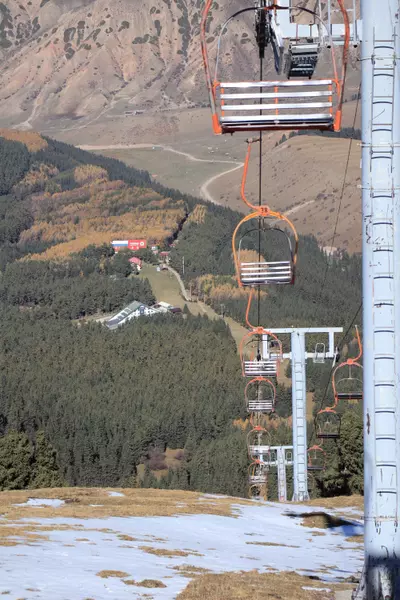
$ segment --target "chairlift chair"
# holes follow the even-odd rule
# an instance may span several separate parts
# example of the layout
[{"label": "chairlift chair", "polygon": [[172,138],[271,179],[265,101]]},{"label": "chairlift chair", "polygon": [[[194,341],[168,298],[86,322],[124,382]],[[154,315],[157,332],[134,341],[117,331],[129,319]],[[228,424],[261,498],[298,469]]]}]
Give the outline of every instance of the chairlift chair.
[{"label": "chairlift chair", "polygon": [[[362,370],[363,368],[359,361],[362,355],[362,343],[357,324],[356,327],[356,337],[359,350],[358,355],[354,358],[349,358],[337,366],[334,371],[332,377],[332,386],[336,405],[342,400],[347,401],[355,403],[363,399],[363,391]],[[347,376],[342,376],[341,374],[344,370],[345,374],[347,368]]]},{"label": "chairlift chair", "polygon": [[272,413],[275,409],[276,393],[276,389],[271,380],[263,377],[255,377],[246,384],[245,391],[245,398],[247,410],[250,412],[254,412],[268,414]]},{"label": "chairlift chair", "polygon": [[[362,365],[352,359],[349,359],[337,366],[332,375],[332,385],[334,393],[335,403],[339,403],[341,400],[355,403],[363,399]],[[347,369],[347,375],[342,377],[341,373]]]},{"label": "chairlift chair", "polygon": [[307,450],[308,456],[308,460],[307,469],[310,471],[321,471],[325,470],[326,464],[326,454],[322,448],[317,445],[315,445]]},{"label": "chairlift chair", "polygon": [[311,40],[303,40],[303,44],[295,39],[289,43],[289,48],[285,58],[284,71],[288,79],[295,77],[306,78],[311,79],[317,66],[319,52],[321,48],[319,43],[316,43]]},{"label": "chairlift chair", "polygon": [[279,345],[279,351],[272,354],[268,353],[265,356],[263,346],[263,336],[270,336],[280,343],[277,337],[267,330],[261,327],[256,327],[242,338],[239,348],[239,352],[242,365],[242,373],[244,377],[248,377],[255,378],[260,377],[265,378],[276,377],[278,373],[280,358],[282,354],[281,347]]},{"label": "chairlift chair", "polygon": [[287,466],[289,466],[293,465],[293,451],[289,449],[286,449],[285,452],[285,462]]},{"label": "chairlift chair", "polygon": [[268,476],[268,466],[257,459],[253,461],[248,470],[248,482],[250,485],[257,484],[266,484]]},{"label": "chairlift chair", "polygon": [[319,439],[323,439],[332,440],[340,438],[340,417],[337,413],[334,408],[330,407],[320,410],[317,414],[315,419],[316,433],[316,437]]},{"label": "chairlift chair", "polygon": [[249,491],[248,489],[249,497],[250,499],[257,500],[262,500],[266,501],[267,499],[267,487],[266,483],[264,484],[253,484],[249,485]]},{"label": "chairlift chair", "polygon": [[[247,286],[276,285],[290,285],[294,283],[297,257],[298,236],[293,224],[284,215],[268,210],[259,209],[242,219],[235,229],[232,240],[232,248],[239,287]],[[284,238],[287,249],[282,256],[282,260],[274,261],[260,259],[251,261],[245,258],[246,247],[251,235],[260,231],[267,239],[271,232],[276,232]],[[285,230],[277,226],[267,226],[272,219],[274,224],[277,220],[285,221],[289,226],[292,232],[294,240],[294,246],[290,236]],[[241,227],[251,219],[257,220],[257,226],[238,236]]]},{"label": "chairlift chair", "polygon": [[[247,143],[247,150],[244,165],[241,184],[241,198],[252,211],[249,215],[245,216],[235,228],[232,238],[232,249],[238,283],[239,287],[248,286],[257,286],[273,284],[281,285],[294,284],[298,250],[298,235],[292,222],[283,214],[272,210],[266,205],[254,205],[246,198],[246,184],[252,145],[258,139],[248,138]],[[251,236],[256,234],[260,243],[263,236],[275,243],[272,233],[276,233],[283,239],[286,250],[279,261],[264,260],[259,252],[257,261],[245,259],[246,245],[252,242]],[[242,227],[249,221],[257,222],[250,230],[241,233]]]},{"label": "chairlift chair", "polygon": [[[214,74],[211,69],[208,50],[212,37],[208,31],[209,19],[213,0],[207,0],[203,11],[200,32],[201,46],[212,115],[213,130],[216,135],[244,131],[264,131],[292,129],[314,129],[336,131],[340,130],[344,87],[350,38],[350,26],[347,12],[344,7],[344,0],[338,0],[345,26],[341,71],[339,76],[329,30],[318,14],[299,6],[293,7],[291,2],[258,0],[255,7],[243,8],[231,16],[219,29]],[[266,48],[271,45],[275,58],[275,67],[278,74],[285,73],[287,80],[259,80],[232,81],[221,79],[220,73],[223,61],[222,39],[234,19],[249,11],[256,11],[256,38],[260,57],[264,57]],[[321,79],[312,79],[320,51],[324,45],[331,47],[331,76]],[[306,27],[312,35],[299,35],[300,26],[290,24],[291,11],[296,9],[313,14],[319,25]],[[283,31],[278,21],[285,11],[290,16],[286,24],[287,32]],[[289,29],[294,35],[288,35]]]},{"label": "chairlift chair", "polygon": [[263,463],[269,464],[270,446],[270,436],[267,430],[260,426],[256,426],[248,433],[247,437],[247,441],[248,453],[251,460],[259,460]]},{"label": "chairlift chair", "polygon": [[316,364],[322,364],[325,362],[326,354],[326,348],[324,343],[317,343],[315,347],[314,357],[313,358],[313,362]]}]

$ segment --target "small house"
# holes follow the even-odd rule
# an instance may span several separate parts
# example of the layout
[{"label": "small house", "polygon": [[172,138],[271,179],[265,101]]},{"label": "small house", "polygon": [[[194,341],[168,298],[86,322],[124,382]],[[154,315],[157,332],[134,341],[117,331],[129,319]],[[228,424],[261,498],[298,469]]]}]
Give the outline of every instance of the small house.
[{"label": "small house", "polygon": [[140,271],[142,267],[142,260],[138,257],[135,256],[129,259],[129,263],[131,264],[132,270],[136,270]]}]

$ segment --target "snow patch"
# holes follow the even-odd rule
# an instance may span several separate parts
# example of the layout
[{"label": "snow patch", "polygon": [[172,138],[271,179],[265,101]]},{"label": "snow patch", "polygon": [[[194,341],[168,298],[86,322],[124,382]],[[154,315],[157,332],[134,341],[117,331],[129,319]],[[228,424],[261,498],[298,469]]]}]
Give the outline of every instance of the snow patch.
[{"label": "snow patch", "polygon": [[50,507],[57,508],[65,504],[64,500],[56,499],[34,498],[29,498],[27,502],[18,504],[14,504],[13,506],[24,507]]},{"label": "snow patch", "polygon": [[[46,526],[48,540],[38,541],[35,545],[0,547],[0,562],[2,569],[0,592],[10,591],[10,598],[50,600],[81,600],[88,597],[98,600],[137,600],[148,592],[154,600],[174,600],[190,581],[178,572],[189,565],[217,573],[232,571],[250,571],[256,568],[261,572],[295,571],[301,574],[318,576],[322,583],[342,580],[356,573],[363,565],[363,551],[345,540],[348,536],[363,533],[363,525],[352,521],[348,525],[320,530],[303,526],[301,514],[307,512],[335,514],[323,508],[294,505],[289,506],[270,502],[256,505],[237,505],[237,518],[215,515],[200,514],[165,517],[53,518],[49,519],[35,518],[35,523]],[[153,579],[162,581],[166,587],[148,589],[125,585],[124,578],[112,577],[104,579],[96,575],[103,570],[124,572],[133,580]],[[152,550],[163,550],[156,556],[142,547],[145,543]],[[29,519],[20,519],[17,524],[29,523]],[[129,543],[121,536],[129,536]],[[316,531],[325,534],[313,536]],[[85,543],[80,543],[80,538],[85,538]]]},{"label": "snow patch", "polygon": [[109,491],[108,494],[111,497],[125,497],[125,494],[124,494],[120,492],[114,491]]}]

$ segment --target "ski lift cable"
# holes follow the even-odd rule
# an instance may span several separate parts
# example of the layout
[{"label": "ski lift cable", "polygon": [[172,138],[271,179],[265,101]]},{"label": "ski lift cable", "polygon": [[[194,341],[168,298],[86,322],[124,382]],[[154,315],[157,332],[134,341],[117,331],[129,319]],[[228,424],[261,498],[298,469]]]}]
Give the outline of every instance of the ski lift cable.
[{"label": "ski lift cable", "polygon": [[[361,87],[361,82],[358,88],[356,105],[352,127],[352,134],[350,138],[343,179],[341,192],[338,209],[337,211],[334,229],[330,244],[331,253],[336,237],[344,194],[347,178],[352,148],[354,137],[356,121],[358,113],[359,104]],[[327,261],[322,283],[319,293],[318,298],[313,300],[315,303],[320,302],[325,287],[330,266],[328,259]],[[346,70],[347,68],[347,59],[346,61]],[[329,386],[329,381],[328,383],[327,389]]]},{"label": "ski lift cable", "polygon": [[[336,237],[339,220],[344,194],[347,178],[353,142],[356,122],[358,111],[361,86],[361,82],[358,89],[356,107],[353,120],[352,131],[352,135],[350,139],[346,162],[341,192],[338,209],[337,211],[334,229],[330,244],[331,252],[333,247]],[[320,290],[319,299],[320,301],[326,282],[330,264],[328,260],[327,262],[323,280],[322,285]]]},{"label": "ski lift cable", "polygon": [[[259,186],[258,203],[259,209],[262,205],[262,173],[263,163],[262,159],[263,139],[263,134],[260,130],[259,141]],[[260,327],[261,321],[261,288],[262,287],[258,286],[257,295],[257,321],[258,327]],[[261,217],[259,217],[258,222],[258,258],[260,264],[261,262],[261,230],[262,226]],[[264,80],[263,79],[263,57],[260,53],[260,81]],[[260,99],[259,104],[262,105],[263,101],[261,97]],[[260,115],[262,115],[262,110],[260,107]],[[260,93],[262,93],[262,89],[260,87]],[[258,348],[259,351],[259,345]]]}]

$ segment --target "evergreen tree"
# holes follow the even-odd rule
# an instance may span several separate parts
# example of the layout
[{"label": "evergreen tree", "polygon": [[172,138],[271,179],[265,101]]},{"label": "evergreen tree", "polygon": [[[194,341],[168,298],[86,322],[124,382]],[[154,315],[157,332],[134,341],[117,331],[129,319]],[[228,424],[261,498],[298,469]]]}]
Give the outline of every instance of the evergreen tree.
[{"label": "evergreen tree", "polygon": [[343,415],[341,423],[339,446],[339,453],[340,459],[339,469],[346,479],[347,488],[349,493],[363,493],[364,488],[363,471],[363,416],[359,406],[358,408],[347,410]]},{"label": "evergreen tree", "polygon": [[23,489],[29,486],[31,474],[31,466],[33,459],[32,447],[26,434],[12,430],[0,439],[0,490],[10,490]]},{"label": "evergreen tree", "polygon": [[48,442],[43,431],[37,432],[35,443],[33,460],[34,460],[33,470],[29,487],[36,488],[48,488],[59,487],[63,485],[59,472],[59,468],[57,462],[56,450]]}]

